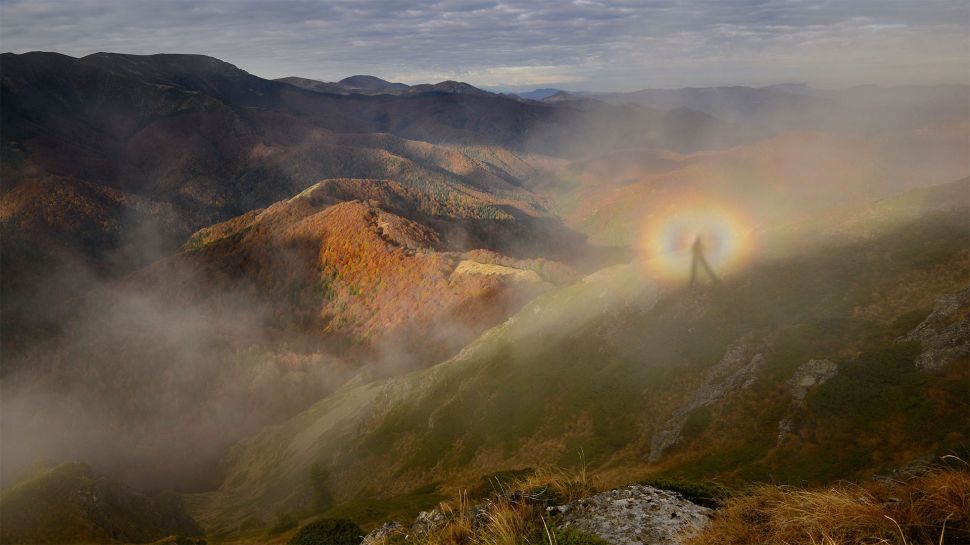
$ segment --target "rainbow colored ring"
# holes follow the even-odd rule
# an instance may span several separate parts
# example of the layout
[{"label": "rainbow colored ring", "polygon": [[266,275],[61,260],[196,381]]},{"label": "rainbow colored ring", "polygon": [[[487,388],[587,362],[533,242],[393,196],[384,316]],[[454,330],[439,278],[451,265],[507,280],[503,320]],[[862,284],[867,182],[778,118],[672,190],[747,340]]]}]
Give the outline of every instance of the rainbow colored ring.
[{"label": "rainbow colored ring", "polygon": [[650,214],[640,232],[638,251],[638,259],[648,276],[659,282],[674,282],[683,281],[689,277],[693,255],[692,247],[696,238],[701,237],[705,258],[718,276],[727,276],[743,267],[749,260],[756,249],[755,224],[751,217],[738,207],[716,202],[691,199],[670,206],[661,211]]}]

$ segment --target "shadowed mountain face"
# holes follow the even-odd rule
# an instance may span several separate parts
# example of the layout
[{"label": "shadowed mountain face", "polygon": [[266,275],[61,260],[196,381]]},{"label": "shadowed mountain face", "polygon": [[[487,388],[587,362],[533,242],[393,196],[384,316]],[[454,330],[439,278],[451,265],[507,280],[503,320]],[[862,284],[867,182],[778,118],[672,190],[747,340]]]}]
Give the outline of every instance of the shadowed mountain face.
[{"label": "shadowed mountain face", "polygon": [[461,95],[498,96],[493,93],[482,90],[463,82],[451,81],[444,81],[434,84],[422,84],[411,86],[400,83],[392,83],[373,76],[363,75],[358,75],[346,78],[335,83],[296,77],[281,78],[274,81],[283,82],[300,88],[322,93],[342,95],[391,95],[444,94]]},{"label": "shadowed mountain face", "polygon": [[392,83],[373,76],[360,75],[348,77],[338,82],[326,82],[298,77],[290,77],[280,78],[274,81],[286,83],[301,88],[317,92],[341,95],[355,94],[372,95],[388,94],[390,95],[407,93],[412,87],[401,83]]},{"label": "shadowed mountain face", "polygon": [[145,496],[94,473],[84,464],[72,463],[37,471],[0,495],[0,518],[3,528],[3,543],[143,543],[158,540],[170,536],[200,536],[204,531],[185,513],[181,498],[175,494],[164,494],[154,498]]},{"label": "shadowed mountain face", "polygon": [[382,79],[373,76],[363,75],[356,75],[340,80],[339,84],[344,87],[350,89],[358,89],[376,91],[396,91],[408,89],[410,87],[401,83],[392,83]]}]

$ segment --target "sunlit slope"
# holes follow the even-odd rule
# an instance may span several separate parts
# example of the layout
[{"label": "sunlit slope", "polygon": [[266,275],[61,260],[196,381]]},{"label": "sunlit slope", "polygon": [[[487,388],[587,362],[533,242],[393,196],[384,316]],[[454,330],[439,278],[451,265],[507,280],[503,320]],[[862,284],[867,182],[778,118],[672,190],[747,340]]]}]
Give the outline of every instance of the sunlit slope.
[{"label": "sunlit slope", "polygon": [[[274,510],[308,508],[316,503],[317,493],[308,476],[313,467],[323,467],[329,474],[326,496],[337,492],[340,499],[353,497],[365,491],[378,496],[408,488],[414,479],[389,479],[393,464],[404,461],[404,451],[393,453],[383,448],[369,448],[360,433],[371,428],[370,435],[382,425],[404,415],[402,411],[418,402],[449,404],[463,398],[447,391],[454,382],[484,380],[501,382],[502,375],[482,367],[482,360],[496,357],[510,346],[527,347],[532,335],[548,333],[560,338],[571,334],[586,323],[590,315],[607,312],[625,299],[649,306],[654,300],[638,273],[628,266],[618,266],[595,274],[574,285],[540,296],[504,323],[490,330],[455,357],[430,369],[375,383],[349,385],[287,422],[267,429],[253,438],[234,447],[227,460],[228,472],[223,486],[215,493],[197,497],[193,501],[202,516],[217,530],[233,530],[233,523],[255,513],[266,515]],[[368,459],[364,465],[336,472],[346,457],[359,455]],[[432,456],[449,456],[447,448],[435,442]],[[383,468],[366,475],[356,471],[372,464],[372,469]],[[443,421],[449,428],[439,428],[440,432],[458,432]],[[352,482],[351,473],[362,480]]]},{"label": "sunlit slope", "polygon": [[[516,216],[491,208],[489,200],[467,196],[462,202],[389,180],[333,179],[319,182],[294,197],[196,232],[186,245],[185,251],[131,277],[146,289],[167,289],[171,297],[184,297],[186,301],[206,301],[212,292],[250,291],[275,317],[267,326],[285,337],[339,341],[328,347],[332,351],[343,342],[359,348],[394,342],[398,369],[406,367],[407,356],[444,357],[502,319],[528,299],[558,283],[566,283],[575,276],[571,268],[540,256],[580,251],[582,243],[553,220]],[[190,284],[169,282],[181,269],[195,272],[198,281]],[[494,251],[507,249],[539,259],[518,260]],[[449,215],[436,214],[444,207],[453,207]]]},{"label": "sunlit slope", "polygon": [[[217,492],[192,498],[193,513],[212,531],[233,531],[247,516],[269,521],[275,512],[312,510],[322,496],[331,501],[397,494],[434,481],[457,486],[496,470],[548,463],[573,464],[582,455],[593,469],[627,475],[661,472],[703,477],[824,481],[894,467],[966,441],[967,358],[960,336],[917,334],[901,341],[928,317],[932,332],[959,330],[967,312],[966,288],[970,267],[964,205],[953,203],[940,211],[928,205],[921,216],[788,259],[762,262],[726,280],[719,289],[675,290],[659,295],[637,265],[608,268],[574,285],[540,296],[503,324],[487,332],[456,357],[433,368],[383,382],[346,387],[295,418],[237,445],[227,459],[224,483]],[[915,367],[932,351],[942,351],[934,366]],[[809,362],[829,360],[838,371],[820,379],[829,365]]]}]

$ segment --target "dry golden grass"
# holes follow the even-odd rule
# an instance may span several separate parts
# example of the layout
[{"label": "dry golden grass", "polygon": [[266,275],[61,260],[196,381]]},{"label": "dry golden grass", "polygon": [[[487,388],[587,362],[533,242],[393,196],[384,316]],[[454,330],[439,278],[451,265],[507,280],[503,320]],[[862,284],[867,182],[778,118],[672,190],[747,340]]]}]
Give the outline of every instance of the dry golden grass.
[{"label": "dry golden grass", "polygon": [[[970,467],[963,465],[957,468],[936,467],[893,480],[872,481],[863,485],[844,483],[818,489],[802,489],[786,486],[761,485],[728,500],[724,508],[717,510],[710,525],[685,545],[963,545],[970,543]],[[502,487],[500,492],[482,505],[472,509],[466,494],[460,494],[455,501],[443,503],[438,507],[448,522],[428,535],[388,540],[387,544],[426,545],[558,545],[555,532],[544,524],[545,497],[566,502],[596,494],[600,490],[583,469],[573,472],[547,467]]]},{"label": "dry golden grass", "polygon": [[707,529],[689,543],[693,545],[740,545],[767,544],[790,545],[870,545],[963,544],[970,543],[970,471],[965,467],[957,469],[933,469],[903,478],[873,482],[865,485],[841,484],[822,489],[808,490],[779,486],[761,486],[744,495],[730,499],[724,508],[718,511]]},{"label": "dry golden grass", "polygon": [[545,493],[559,498],[563,503],[572,501],[592,495],[601,490],[600,483],[588,474],[584,461],[580,468],[574,471],[553,467],[544,467],[514,482],[514,489],[524,491],[528,494],[539,495]]},{"label": "dry golden grass", "polygon": [[438,507],[448,522],[426,535],[412,536],[405,540],[401,537],[388,539],[387,544],[405,543],[409,545],[558,545],[554,531],[545,525],[543,517],[547,499],[555,497],[555,502],[570,501],[591,495],[598,491],[583,467],[576,471],[548,468],[539,470],[525,477],[502,486],[495,496],[473,509],[466,493],[460,493],[455,501],[441,503]]},{"label": "dry golden grass", "polygon": [[[532,501],[525,501],[508,496],[502,496],[488,502],[479,510],[471,510],[463,494],[456,504],[444,503],[438,507],[444,513],[448,520],[446,524],[426,535],[413,537],[401,543],[420,545],[523,545],[531,543],[524,537],[535,533],[537,523],[541,524],[542,506]],[[387,543],[398,543],[396,540]]]}]

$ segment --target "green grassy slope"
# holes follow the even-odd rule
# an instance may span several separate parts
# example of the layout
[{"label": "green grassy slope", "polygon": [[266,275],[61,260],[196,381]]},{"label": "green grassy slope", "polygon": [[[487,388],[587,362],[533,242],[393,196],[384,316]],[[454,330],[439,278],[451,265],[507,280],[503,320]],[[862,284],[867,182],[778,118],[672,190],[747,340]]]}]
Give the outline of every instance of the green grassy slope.
[{"label": "green grassy slope", "polygon": [[174,494],[150,498],[128,490],[92,473],[86,465],[77,462],[39,471],[0,494],[0,542],[24,544],[31,543],[141,543],[153,541],[171,535],[201,535],[201,529],[184,511],[180,497]]},{"label": "green grassy slope", "polygon": [[[331,502],[394,496],[435,481],[460,487],[491,471],[550,463],[577,464],[580,452],[592,469],[606,473],[822,482],[897,467],[921,456],[966,443],[968,373],[965,355],[931,374],[913,365],[921,350],[919,343],[898,341],[929,315],[939,297],[966,288],[970,267],[970,246],[963,202],[950,200],[942,210],[928,199],[922,215],[901,223],[862,222],[867,228],[801,256],[760,262],[716,289],[657,291],[635,266],[617,266],[535,299],[505,323],[489,331],[456,357],[433,368],[383,382],[347,386],[286,423],[268,429],[238,445],[227,459],[225,482],[217,492],[191,498],[191,509],[210,531],[235,532],[243,519],[270,521],[278,511],[313,512],[322,494]],[[732,389],[686,414],[680,440],[650,464],[651,440],[691,401],[739,345],[750,353],[750,372]],[[804,363],[823,358],[839,364],[838,375],[810,391],[802,406],[795,402],[789,381]],[[780,421],[791,417],[795,431],[783,442],[778,439]]]}]

